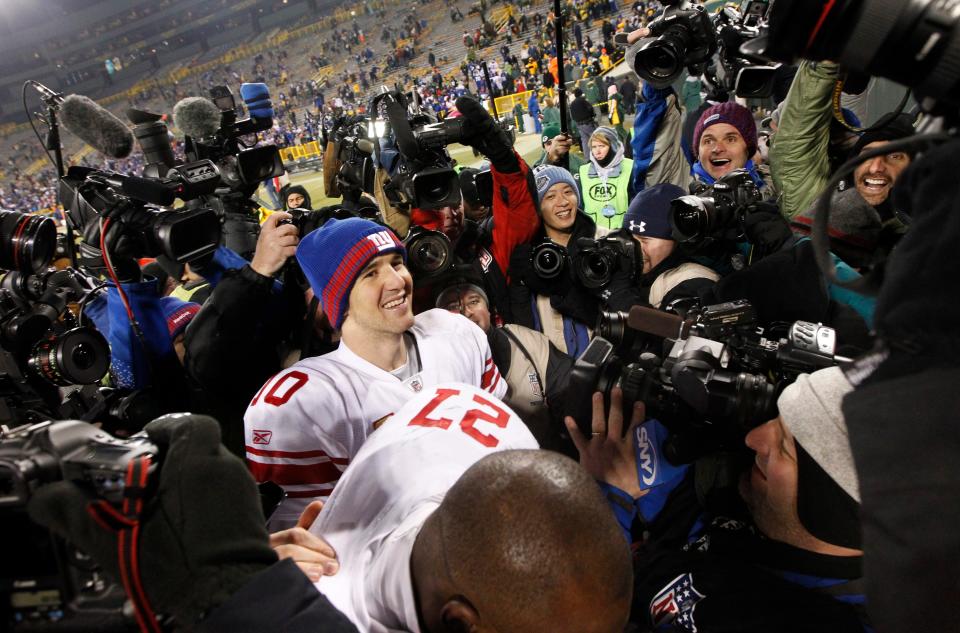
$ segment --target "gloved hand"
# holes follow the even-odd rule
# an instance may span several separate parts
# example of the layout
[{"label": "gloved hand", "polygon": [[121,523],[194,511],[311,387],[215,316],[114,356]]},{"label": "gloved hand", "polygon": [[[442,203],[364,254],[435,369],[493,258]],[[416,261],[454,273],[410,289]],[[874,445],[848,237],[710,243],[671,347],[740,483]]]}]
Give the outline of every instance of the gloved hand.
[{"label": "gloved hand", "polygon": [[779,212],[779,208],[775,204],[765,203],[760,203],[754,211],[747,214],[744,221],[744,228],[749,242],[763,249],[765,253],[771,253],[779,250],[794,238],[789,224],[785,217]]},{"label": "gloved hand", "polygon": [[[254,575],[278,561],[276,553],[270,548],[256,486],[243,462],[221,446],[219,424],[208,416],[174,413],[150,422],[144,429],[160,450],[159,481],[155,494],[147,498],[140,520],[139,553],[140,585],[154,611],[174,615],[181,626],[191,626],[200,616],[228,598]],[[72,482],[61,481],[39,488],[27,507],[31,517],[91,555],[109,573],[119,581],[118,534],[92,516],[103,516],[101,501]]]},{"label": "gloved hand", "polygon": [[456,104],[457,109],[464,118],[464,143],[471,146],[488,158],[495,170],[504,173],[514,173],[519,171],[519,164],[509,135],[495,123],[493,119],[479,101],[469,96],[462,96],[457,99]]}]

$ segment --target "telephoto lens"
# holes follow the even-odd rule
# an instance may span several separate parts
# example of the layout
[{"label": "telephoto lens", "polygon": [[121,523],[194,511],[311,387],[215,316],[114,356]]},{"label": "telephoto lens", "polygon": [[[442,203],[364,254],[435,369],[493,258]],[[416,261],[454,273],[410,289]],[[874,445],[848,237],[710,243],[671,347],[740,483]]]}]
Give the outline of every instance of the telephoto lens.
[{"label": "telephoto lens", "polygon": [[49,266],[56,251],[57,241],[56,227],[52,219],[40,215],[22,214],[16,211],[0,210],[0,269],[15,270],[25,274],[38,274]]},{"label": "telephoto lens", "polygon": [[960,9],[960,0],[777,0],[769,12],[769,31],[762,48],[762,54],[771,59],[788,62],[798,57],[816,60],[837,60],[848,70],[882,76],[913,88],[921,95],[955,106],[960,105],[960,41],[957,16]]}]

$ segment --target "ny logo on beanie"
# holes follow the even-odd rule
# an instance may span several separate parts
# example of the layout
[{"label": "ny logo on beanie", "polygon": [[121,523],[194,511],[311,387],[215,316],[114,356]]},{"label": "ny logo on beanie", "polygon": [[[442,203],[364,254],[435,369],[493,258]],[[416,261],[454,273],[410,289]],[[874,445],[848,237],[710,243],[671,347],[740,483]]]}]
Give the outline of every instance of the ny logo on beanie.
[{"label": "ny logo on beanie", "polygon": [[381,232],[374,233],[367,236],[367,239],[371,241],[376,248],[378,252],[390,248],[395,248],[396,244],[391,234],[387,231],[379,231]]}]

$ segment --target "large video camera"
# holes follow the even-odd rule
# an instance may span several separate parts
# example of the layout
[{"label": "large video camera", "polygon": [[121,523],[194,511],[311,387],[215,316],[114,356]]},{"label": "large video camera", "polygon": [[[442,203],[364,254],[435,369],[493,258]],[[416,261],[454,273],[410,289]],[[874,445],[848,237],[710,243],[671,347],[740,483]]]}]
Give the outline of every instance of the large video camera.
[{"label": "large video camera", "polygon": [[[164,255],[177,262],[188,262],[211,253],[219,246],[221,234],[220,218],[214,210],[204,205],[176,210],[163,208],[173,204],[175,198],[198,199],[211,191],[211,182],[219,179],[211,162],[204,161],[171,169],[163,180],[134,177],[72,165],[60,182],[60,198],[64,201],[68,223],[84,238],[80,250],[83,265],[94,270],[104,270],[111,267],[110,258],[132,259]],[[139,280],[139,271],[121,264],[116,272],[120,281]]]},{"label": "large video camera", "polygon": [[[709,74],[717,79],[726,90],[744,98],[769,96],[772,86],[773,74],[780,65],[769,63],[742,46],[763,35],[769,0],[742,0],[739,6],[727,5],[711,18],[702,5],[689,5],[683,0],[673,0],[662,4],[669,5],[661,16],[648,25],[652,39],[641,40],[632,52],[634,70],[639,77],[658,88],[665,88],[676,82],[686,66],[691,75]],[[713,69],[713,58],[716,53],[718,64]]]},{"label": "large video camera", "polygon": [[355,209],[360,206],[361,194],[365,193],[372,194],[374,190],[375,166],[373,157],[374,153],[375,131],[370,129],[372,123],[364,116],[340,116],[324,122],[323,133],[324,145],[327,153],[324,158],[324,181],[326,194],[330,197],[342,197],[344,206]]},{"label": "large video camera", "polygon": [[[567,410],[588,435],[591,417],[590,401],[582,395],[601,391],[609,403],[610,389],[620,387],[624,394],[624,411],[630,411],[635,401],[644,401],[648,414],[664,423],[674,436],[667,448],[667,457],[675,463],[687,463],[711,451],[741,446],[744,434],[755,426],[776,417],[776,398],[783,387],[802,373],[815,371],[845,360],[834,355],[837,334],[830,327],[804,322],[769,328],[758,327],[752,307],[744,300],[699,308],[696,304],[683,311],[684,316],[674,316],[649,308],[635,307],[628,313],[604,313],[600,319],[594,339],[573,365],[568,391]],[[662,355],[643,351],[637,336],[662,335],[664,319],[672,320],[676,334],[664,339]]]},{"label": "large video camera", "polygon": [[63,480],[72,481],[111,503],[119,504],[123,498],[125,475],[129,463],[143,455],[157,456],[157,448],[142,434],[120,441],[87,422],[72,420],[59,422],[42,421],[0,430],[0,512],[8,538],[17,545],[6,552],[4,568],[0,578],[0,593],[5,593],[1,612],[4,624],[14,630],[77,630],[126,631],[137,630],[133,615],[124,608],[126,597],[122,589],[105,578],[97,565],[84,554],[34,525],[26,515],[25,505],[37,488],[51,482]]},{"label": "large video camera", "polygon": [[[170,133],[160,115],[130,108],[126,116],[135,124],[133,132],[146,158],[144,177],[162,182],[174,181],[182,187],[196,179],[203,180],[202,192],[195,186],[177,196],[185,202],[188,212],[212,210],[221,222],[223,242],[235,252],[246,256],[254,251],[259,230],[257,206],[251,199],[262,181],[284,174],[282,160],[276,146],[271,144],[256,146],[246,143],[243,138],[271,128],[273,123],[273,110],[266,84],[241,84],[240,93],[251,116],[240,120],[235,99],[228,86],[216,86],[210,89],[210,101],[194,99],[178,122],[184,130],[184,152],[187,163],[177,164],[170,145]],[[157,204],[164,203],[146,199]]]},{"label": "large video camera", "polygon": [[240,89],[241,96],[250,114],[248,118],[238,120],[236,100],[228,86],[215,86],[210,89],[210,98],[220,110],[221,116],[220,128],[206,136],[194,138],[188,136],[185,140],[185,155],[189,161],[208,159],[218,165],[224,184],[234,191],[249,197],[263,181],[284,174],[281,157],[276,146],[271,144],[249,147],[244,144],[243,137],[270,129],[273,124],[273,110],[267,86],[261,83],[243,83]]},{"label": "large video camera", "polygon": [[680,197],[671,202],[670,219],[674,240],[697,249],[716,241],[737,241],[743,239],[745,232],[745,217],[754,210],[762,198],[759,188],[745,169],[737,169],[728,173],[711,185],[703,185],[693,194]]},{"label": "large video camera", "polygon": [[370,111],[388,122],[384,137],[387,142],[381,151],[380,161],[389,173],[390,181],[385,187],[385,193],[397,207],[405,210],[414,208],[437,209],[447,206],[459,206],[461,202],[459,179],[446,148],[449,144],[463,142],[463,121],[458,118],[439,121],[400,91],[383,89],[371,102]]}]

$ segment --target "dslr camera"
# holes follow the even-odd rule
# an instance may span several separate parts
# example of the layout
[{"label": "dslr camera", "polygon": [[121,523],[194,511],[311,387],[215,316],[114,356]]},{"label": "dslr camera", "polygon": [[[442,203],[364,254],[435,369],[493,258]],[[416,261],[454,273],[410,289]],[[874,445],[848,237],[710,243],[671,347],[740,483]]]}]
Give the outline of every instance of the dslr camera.
[{"label": "dslr camera", "polygon": [[571,267],[577,280],[586,288],[593,290],[607,287],[610,283],[613,275],[618,271],[628,271],[631,276],[635,275],[642,258],[638,243],[628,234],[622,231],[618,231],[600,238],[578,238],[577,243],[578,250],[571,260]]},{"label": "dslr camera", "polygon": [[[712,18],[703,6],[689,4],[684,0],[669,0],[662,3],[667,7],[662,15],[648,25],[652,36],[636,43],[629,53],[633,58],[633,71],[645,81],[660,89],[670,86],[679,78],[685,67],[692,76],[708,73],[719,81],[725,89],[745,98],[769,96],[772,88],[773,75],[779,65],[767,61],[752,51],[750,43],[764,34],[769,0],[742,0],[738,6],[730,5],[723,8]],[[718,58],[718,68],[713,69],[715,53]]]},{"label": "dslr camera", "polygon": [[[63,480],[72,481],[113,504],[122,503],[127,465],[142,456],[157,456],[157,448],[142,434],[124,440],[116,439],[91,424],[75,420],[56,422],[45,420],[9,429],[0,428],[0,513],[10,542],[16,544],[6,552],[0,587],[3,605],[0,609],[4,624],[13,631],[26,630],[58,631],[65,630],[131,631],[137,628],[132,614],[124,609],[126,598],[122,588],[106,579],[97,565],[84,554],[32,523],[26,514],[25,506],[36,489],[48,483]],[[148,486],[153,483],[152,471],[157,467],[152,462],[148,470]]]},{"label": "dslr camera", "polygon": [[725,175],[713,184],[700,187],[694,194],[682,196],[671,202],[670,219],[673,237],[677,242],[696,248],[718,241],[738,241],[745,236],[744,220],[749,213],[755,210],[762,197],[761,191],[745,169],[737,169]]}]

